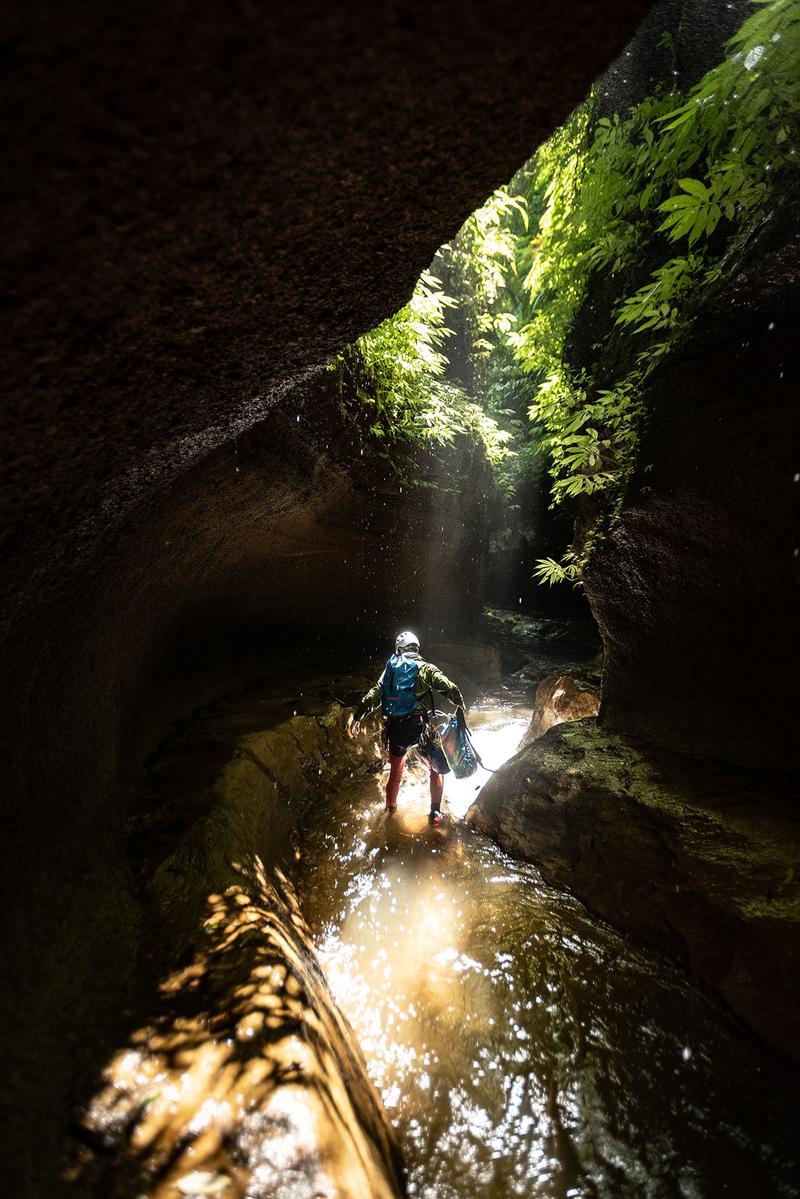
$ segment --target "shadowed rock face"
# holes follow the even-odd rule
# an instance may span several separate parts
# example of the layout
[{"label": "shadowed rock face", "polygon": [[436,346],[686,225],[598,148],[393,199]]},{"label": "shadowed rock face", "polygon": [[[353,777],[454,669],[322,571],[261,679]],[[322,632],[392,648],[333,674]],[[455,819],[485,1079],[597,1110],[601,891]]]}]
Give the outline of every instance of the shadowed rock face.
[{"label": "shadowed rock face", "polygon": [[[639,473],[626,497],[622,519],[593,555],[586,576],[586,592],[604,638],[603,719],[674,749],[767,766],[795,766],[793,681],[798,667],[795,613],[800,602],[800,488],[798,484],[798,322],[800,318],[800,245],[797,237],[798,181],[787,178],[755,245],[709,299],[688,343],[675,350],[648,386]],[[753,11],[747,0],[659,0],[600,85],[601,105],[620,114],[662,85],[689,87],[721,59],[725,41]],[[594,345],[607,330],[607,314],[621,296],[621,278],[610,272],[596,274],[570,336],[574,361],[592,361]],[[642,284],[662,248],[643,246]]]},{"label": "shadowed rock face", "polygon": [[[124,835],[129,781],[173,718],[259,674],[294,673],[309,663],[329,675],[330,695],[336,695],[331,642],[340,665],[348,662],[346,644],[359,646],[424,614],[420,628],[433,637],[434,618],[466,619],[480,597],[481,566],[476,560],[486,512],[476,481],[488,479],[488,466],[471,444],[453,448],[448,465],[474,484],[466,500],[447,491],[409,493],[387,472],[351,464],[323,390],[317,389],[318,410],[304,404],[282,411],[175,482],[147,510],[147,521],[128,534],[125,557],[91,575],[93,586],[58,638],[50,627],[46,652],[36,663],[21,727],[29,738],[36,727],[47,729],[47,753],[34,753],[24,735],[6,766],[16,786],[5,802],[15,851],[4,863],[6,884],[16,903],[7,905],[6,959],[16,986],[6,991],[6,1034],[12,1046],[6,1130],[25,1146],[30,1092],[38,1094],[39,1128],[57,1128],[118,1041],[114,1028],[136,982],[152,930],[142,926],[141,897],[131,875]],[[446,543],[436,538],[437,586],[426,614],[417,594],[427,586],[427,555],[420,549],[445,522],[455,529]],[[20,1160],[20,1171],[32,1190],[49,1187],[57,1166],[39,1151],[36,1161]],[[203,859],[196,860],[196,886],[204,897],[212,886]],[[81,1091],[68,1089],[77,1069],[82,1077]]]},{"label": "shadowed rock face", "polygon": [[[6,975],[2,1031],[9,1044],[3,1131],[10,1139],[7,1182],[21,1193],[51,1192],[74,1067],[102,1060],[103,1021],[121,1007],[136,960],[139,914],[119,837],[126,799],[116,788],[122,759],[149,745],[172,717],[258,667],[258,653],[231,661],[230,638],[246,648],[249,630],[283,618],[349,624],[347,552],[368,526],[375,543],[409,514],[394,496],[395,514],[382,525],[366,496],[360,507],[346,476],[281,426],[267,426],[268,454],[254,437],[254,464],[236,471],[236,438],[277,409],[293,389],[343,344],[402,305],[434,250],[570,110],[631,31],[644,4],[629,0],[608,13],[593,5],[432,3],[419,10],[392,3],[328,5],[309,0],[280,10],[246,3],[209,10],[170,0],[130,11],[71,4],[20,8],[8,19],[7,106],[16,124],[6,141],[3,254],[12,282],[4,381],[8,392],[2,461],[5,669],[9,703],[5,734],[4,830],[7,842]],[[370,586],[370,614],[390,620],[387,585],[378,578]]]},{"label": "shadowed rock face", "polygon": [[[4,492],[14,499],[2,548],[8,583],[28,601],[85,553],[118,513],[268,411],[284,387],[401,305],[435,250],[579,100],[647,6],[636,0],[615,6],[613,19],[585,0],[571,7],[506,2],[491,6],[442,0],[419,10],[393,2],[333,5],[307,0],[283,9],[246,4],[205,10],[176,0],[121,15],[76,4],[39,6],[34,18],[20,11],[6,30],[15,51],[7,100],[17,122],[6,163],[5,249],[14,285],[14,307],[4,377],[12,389],[12,428],[4,454]],[[27,533],[38,523],[35,547]]]},{"label": "shadowed rock face", "polygon": [[642,448],[641,465],[652,469],[635,485],[620,522],[592,560],[586,590],[603,635],[605,652],[601,714],[605,722],[675,749],[768,768],[797,769],[795,682],[798,666],[797,612],[800,601],[800,579],[797,391],[800,367],[800,242],[779,235],[718,296],[684,354],[655,382],[651,396],[652,416]]}]

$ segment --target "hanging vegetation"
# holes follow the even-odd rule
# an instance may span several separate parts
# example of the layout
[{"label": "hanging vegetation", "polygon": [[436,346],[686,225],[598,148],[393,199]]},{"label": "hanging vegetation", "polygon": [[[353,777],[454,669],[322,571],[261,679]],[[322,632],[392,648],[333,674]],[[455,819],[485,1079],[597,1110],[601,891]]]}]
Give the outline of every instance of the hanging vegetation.
[{"label": "hanging vegetation", "polygon": [[[537,154],[530,195],[545,195],[547,206],[530,245],[530,263],[524,285],[535,311],[512,337],[522,368],[541,380],[531,403],[531,418],[544,429],[556,504],[573,497],[599,496],[594,538],[615,518],[636,462],[647,383],[661,360],[689,330],[698,313],[777,213],[788,172],[795,172],[800,92],[800,7],[795,0],[770,0],[747,20],[728,46],[728,56],[684,97],[674,91],[646,99],[626,113],[595,119],[598,101],[596,93]],[[590,359],[572,351],[570,341],[594,277],[610,275],[620,282],[606,316],[593,322],[595,341]],[[536,568],[539,579],[549,582],[578,578],[593,542],[592,534],[560,563],[546,559]]]},{"label": "hanging vegetation", "polygon": [[[582,538],[560,560],[542,559],[534,572],[541,582],[578,581],[593,546],[615,519],[636,466],[649,382],[656,368],[688,333],[698,314],[774,221],[796,172],[800,97],[800,1],[753,0],[759,6],[728,44],[725,59],[686,94],[664,87],[623,113],[603,114],[597,89],[509,184],[492,195],[433,260],[437,276],[425,273],[407,307],[347,349],[337,360],[343,406],[393,462],[400,461],[404,444],[421,439],[440,444],[465,431],[482,439],[510,499],[523,473],[547,465],[554,505],[569,504],[581,518]],[[452,336],[463,360],[452,367],[445,350]]]},{"label": "hanging vegetation", "polygon": [[370,444],[371,451],[387,460],[404,479],[411,465],[410,447],[423,442],[433,446],[450,444],[460,434],[482,442],[491,465],[498,466],[506,455],[509,436],[481,405],[473,401],[461,387],[443,377],[448,363],[442,347],[453,331],[446,326],[447,313],[457,302],[443,291],[440,280],[427,271],[421,277],[408,305],[345,349],[332,364],[338,376],[341,413]]}]

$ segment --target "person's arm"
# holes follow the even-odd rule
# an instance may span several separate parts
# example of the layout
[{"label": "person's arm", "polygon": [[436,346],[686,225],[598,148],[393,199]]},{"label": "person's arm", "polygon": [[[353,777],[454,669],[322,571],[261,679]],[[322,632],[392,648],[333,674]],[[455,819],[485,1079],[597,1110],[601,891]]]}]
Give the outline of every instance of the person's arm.
[{"label": "person's arm", "polygon": [[448,698],[458,707],[465,708],[465,703],[459,687],[446,677],[437,667],[427,662],[421,672],[425,671],[422,682],[426,691],[432,687],[436,691],[440,692]]},{"label": "person's arm", "polygon": [[349,723],[349,731],[356,736],[360,730],[360,722],[380,703],[382,696],[382,686],[385,669],[376,684],[365,693],[358,705]]}]

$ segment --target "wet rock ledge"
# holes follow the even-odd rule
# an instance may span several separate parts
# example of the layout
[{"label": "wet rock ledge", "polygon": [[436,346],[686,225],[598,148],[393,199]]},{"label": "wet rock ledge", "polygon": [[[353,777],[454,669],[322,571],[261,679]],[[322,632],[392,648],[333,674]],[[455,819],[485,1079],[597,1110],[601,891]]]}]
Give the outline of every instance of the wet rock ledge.
[{"label": "wet rock ledge", "polygon": [[535,863],[549,883],[568,888],[609,923],[678,960],[715,991],[744,1022],[774,1046],[800,1058],[800,1014],[796,1000],[800,984],[800,831],[791,779],[657,750],[640,740],[608,732],[592,717],[558,725],[521,751],[488,782],[466,818],[512,853]]},{"label": "wet rock ledge", "polygon": [[148,914],[142,969],[151,981],[149,993],[140,997],[130,1033],[106,1065],[100,1085],[88,1095],[75,1128],[70,1177],[75,1193],[117,1199],[175,1199],[208,1194],[227,1199],[243,1195],[341,1196],[345,1199],[395,1199],[405,1193],[399,1151],[348,1024],[332,1002],[290,879],[299,825],[309,805],[350,776],[376,768],[375,744],[356,745],[344,736],[347,711],[339,702],[307,701],[298,713],[287,700],[257,704],[252,698],[239,709],[215,710],[192,721],[188,734],[163,751],[151,775],[150,793],[131,823],[130,851]]}]

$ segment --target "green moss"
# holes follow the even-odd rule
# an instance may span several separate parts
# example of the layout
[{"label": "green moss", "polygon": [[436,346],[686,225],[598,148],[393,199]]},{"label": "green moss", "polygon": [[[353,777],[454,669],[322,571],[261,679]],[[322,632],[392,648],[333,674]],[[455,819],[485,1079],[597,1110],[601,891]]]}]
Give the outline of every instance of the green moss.
[{"label": "green moss", "polygon": [[630,805],[647,811],[681,860],[681,869],[712,899],[715,894],[744,917],[800,921],[800,830],[791,808],[791,790],[781,777],[766,781],[762,775],[656,750],[640,741],[605,731],[594,719],[589,718],[555,728],[527,752],[539,778],[570,779],[590,801],[593,793],[617,799],[621,819],[637,819]]}]

